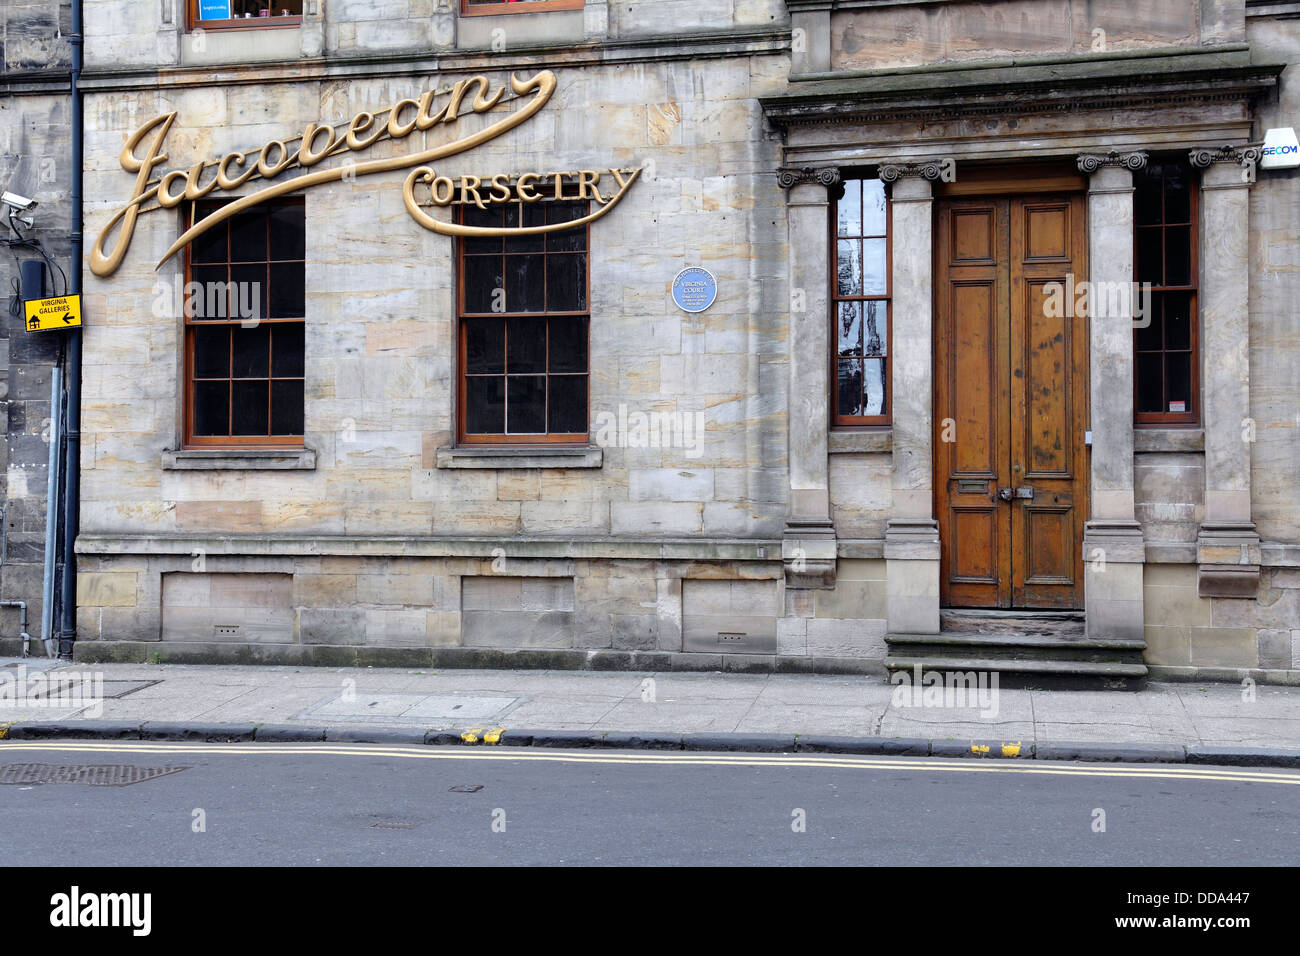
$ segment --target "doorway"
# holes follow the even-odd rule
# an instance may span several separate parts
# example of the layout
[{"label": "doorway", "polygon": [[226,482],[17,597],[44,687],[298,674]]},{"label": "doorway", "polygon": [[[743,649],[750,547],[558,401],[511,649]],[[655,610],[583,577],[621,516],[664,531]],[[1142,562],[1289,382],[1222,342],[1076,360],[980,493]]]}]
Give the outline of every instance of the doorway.
[{"label": "doorway", "polygon": [[941,543],[941,604],[947,607],[1041,609],[1074,609],[1083,607],[1082,539],[1087,510],[1088,324],[1085,303],[1071,294],[1087,276],[1084,196],[1080,193],[1047,193],[946,198],[935,202],[935,504]]}]

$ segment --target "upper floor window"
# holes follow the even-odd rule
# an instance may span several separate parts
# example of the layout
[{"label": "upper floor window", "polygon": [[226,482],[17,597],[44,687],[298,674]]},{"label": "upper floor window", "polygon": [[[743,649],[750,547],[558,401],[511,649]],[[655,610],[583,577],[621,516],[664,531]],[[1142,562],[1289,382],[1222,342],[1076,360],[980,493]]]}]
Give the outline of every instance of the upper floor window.
[{"label": "upper floor window", "polygon": [[188,0],[189,29],[235,29],[258,26],[295,26],[301,23],[303,0]]},{"label": "upper floor window", "polygon": [[835,240],[832,257],[832,313],[834,321],[832,419],[834,425],[888,425],[890,416],[888,353],[890,334],[890,277],[889,212],[884,183],[878,179],[848,179],[843,184],[843,191],[834,204]]},{"label": "upper floor window", "polygon": [[[265,202],[214,226],[191,243],[186,252],[184,445],[188,446],[302,446],[304,431],[305,335],[305,219],[302,199]],[[202,202],[195,204],[195,221],[221,206],[224,202]]]},{"label": "upper floor window", "polygon": [[[533,236],[470,238],[460,240],[458,440],[467,443],[581,443],[588,439],[589,321],[588,226],[584,226]],[[577,220],[589,212],[587,201],[515,201],[478,209],[470,204],[460,208],[461,222],[468,225],[500,227],[536,226]]]},{"label": "upper floor window", "polygon": [[582,10],[584,5],[584,0],[461,0],[461,15],[472,16],[570,10]]},{"label": "upper floor window", "polygon": [[1135,176],[1135,277],[1138,283],[1151,283],[1151,296],[1135,296],[1135,305],[1146,306],[1146,316],[1135,316],[1135,423],[1140,424],[1196,424],[1199,420],[1199,372],[1197,290],[1197,183],[1190,167],[1178,162],[1150,164]]}]

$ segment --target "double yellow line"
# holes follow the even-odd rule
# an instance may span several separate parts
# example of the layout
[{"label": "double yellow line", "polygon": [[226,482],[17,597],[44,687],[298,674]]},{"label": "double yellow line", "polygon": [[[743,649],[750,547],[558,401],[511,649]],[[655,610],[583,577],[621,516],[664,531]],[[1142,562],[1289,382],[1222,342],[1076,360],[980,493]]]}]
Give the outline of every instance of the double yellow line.
[{"label": "double yellow line", "polygon": [[1254,770],[1195,765],[1117,764],[1099,765],[976,758],[941,758],[765,753],[716,754],[675,751],[645,751],[602,749],[581,751],[541,750],[537,749],[310,743],[275,744],[269,743],[203,744],[157,741],[70,741],[60,742],[12,741],[0,746],[0,753],[33,752],[175,756],[226,756],[249,757],[310,756],[432,760],[535,761],[571,764],[646,765],[721,767],[818,768],[828,770],[867,770],[903,772],[998,773],[1058,776],[1126,778],[1300,785],[1300,772],[1280,770]]}]

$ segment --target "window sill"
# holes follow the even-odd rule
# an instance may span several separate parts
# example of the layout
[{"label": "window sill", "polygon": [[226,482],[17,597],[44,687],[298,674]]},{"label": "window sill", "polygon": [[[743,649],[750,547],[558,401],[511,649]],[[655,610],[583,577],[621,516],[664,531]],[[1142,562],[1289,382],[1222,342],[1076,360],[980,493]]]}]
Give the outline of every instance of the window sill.
[{"label": "window sill", "polygon": [[860,453],[889,453],[892,449],[892,428],[872,430],[831,430],[828,434],[828,453],[833,454]]},{"label": "window sill", "polygon": [[196,470],[203,471],[226,470],[316,470],[316,452],[311,449],[260,448],[238,449],[201,448],[162,452],[162,466],[164,470]]},{"label": "window sill", "polygon": [[603,464],[603,448],[595,446],[577,447],[535,446],[476,446],[444,447],[436,450],[435,464],[438,469],[519,469],[542,468],[601,468]]},{"label": "window sill", "polygon": [[1204,430],[1200,428],[1165,428],[1135,427],[1133,431],[1134,441],[1134,451],[1138,453],[1163,452],[1180,452],[1189,453],[1204,452],[1205,440]]}]

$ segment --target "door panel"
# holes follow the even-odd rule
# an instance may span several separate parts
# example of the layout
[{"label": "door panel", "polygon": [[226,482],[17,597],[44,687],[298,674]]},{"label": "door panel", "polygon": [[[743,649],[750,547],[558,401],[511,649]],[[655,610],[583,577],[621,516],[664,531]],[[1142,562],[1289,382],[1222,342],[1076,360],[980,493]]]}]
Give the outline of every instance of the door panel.
[{"label": "door panel", "polygon": [[[1051,315],[1046,305],[1047,284],[1086,276],[1082,196],[953,199],[939,204],[936,212],[935,433],[936,512],[940,524],[942,601],[949,606],[1074,608],[1082,605],[1082,536],[1087,474],[1083,445],[1087,400],[1087,323],[1084,317]],[[1022,496],[1004,500],[1000,488]]]}]

